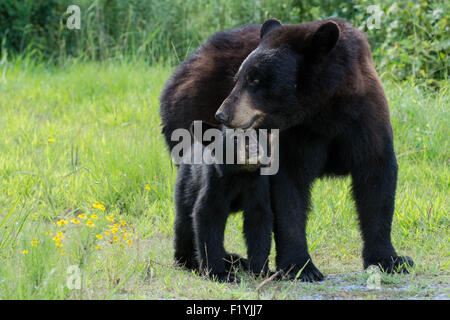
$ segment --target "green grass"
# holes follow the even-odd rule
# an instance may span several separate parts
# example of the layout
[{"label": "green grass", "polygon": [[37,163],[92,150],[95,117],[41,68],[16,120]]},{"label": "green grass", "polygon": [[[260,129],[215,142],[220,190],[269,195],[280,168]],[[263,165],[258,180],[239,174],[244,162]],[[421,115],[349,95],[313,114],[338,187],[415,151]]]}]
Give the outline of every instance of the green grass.
[{"label": "green grass", "polygon": [[[410,275],[382,276],[382,290],[367,290],[365,285],[368,275],[362,271],[361,252],[362,245],[348,179],[317,181],[313,191],[313,205],[308,225],[308,241],[314,262],[328,278],[324,283],[274,282],[260,286],[263,279],[252,279],[243,273],[240,285],[218,284],[172,266],[172,229],[174,217],[173,188],[176,173],[160,133],[158,110],[158,94],[173,69],[160,65],[150,66],[140,61],[121,61],[98,63],[68,63],[57,68],[34,63],[26,58],[12,62],[2,61],[0,68],[0,299],[20,299],[187,298],[210,299],[235,298],[242,299],[361,298],[368,299],[449,297],[449,168],[449,123],[450,87],[447,82],[437,91],[430,91],[419,84],[384,82],[390,106],[400,170],[393,230],[393,242],[399,253],[414,257],[416,266]],[[121,240],[112,244],[95,236],[110,228],[106,215],[135,226],[128,228],[133,247]],[[241,215],[234,215],[228,222],[226,234],[226,247],[245,255]],[[58,226],[56,221],[73,219],[82,213],[99,215],[91,229],[83,223]],[[70,289],[68,285],[68,266],[80,266],[82,276],[80,289]],[[65,236],[60,249],[52,238],[61,230]],[[106,206],[105,211],[92,207],[96,200]],[[274,249],[270,266],[274,268]],[[37,246],[32,246],[31,240],[38,240]]]}]

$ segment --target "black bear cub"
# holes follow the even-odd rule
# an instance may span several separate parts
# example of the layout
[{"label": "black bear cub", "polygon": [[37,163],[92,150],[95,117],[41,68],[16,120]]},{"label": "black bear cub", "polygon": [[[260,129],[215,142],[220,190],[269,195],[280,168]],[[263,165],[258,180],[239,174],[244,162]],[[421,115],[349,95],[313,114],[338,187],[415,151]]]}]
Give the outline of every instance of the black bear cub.
[{"label": "black bear cub", "polygon": [[[265,274],[268,270],[268,258],[270,253],[271,239],[273,224],[273,215],[270,204],[268,176],[261,175],[258,169],[259,163],[249,164],[247,160],[242,164],[224,164],[220,161],[216,161],[215,154],[210,153],[210,162],[198,164],[181,163],[178,170],[175,193],[176,214],[175,223],[175,260],[178,265],[191,269],[195,269],[215,280],[223,282],[238,282],[239,280],[231,271],[236,261],[243,267],[256,275]],[[235,254],[228,254],[224,247],[224,235],[227,219],[230,213],[242,210],[244,215],[244,231],[247,247],[247,260],[241,258]],[[219,136],[222,140],[225,152],[226,126],[214,127],[220,130]],[[197,136],[191,125],[191,133],[194,137],[194,147],[203,141],[202,137]],[[208,124],[202,123],[201,134],[212,127]],[[235,147],[233,153],[237,157],[243,157]],[[201,151],[207,150],[206,143],[201,143]],[[244,156],[248,158],[248,144]]]}]

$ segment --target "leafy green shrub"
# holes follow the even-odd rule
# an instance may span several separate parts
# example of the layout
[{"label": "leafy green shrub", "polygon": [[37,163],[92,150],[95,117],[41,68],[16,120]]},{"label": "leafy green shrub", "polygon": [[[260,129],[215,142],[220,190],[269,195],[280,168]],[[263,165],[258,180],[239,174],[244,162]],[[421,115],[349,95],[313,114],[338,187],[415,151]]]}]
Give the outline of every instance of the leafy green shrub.
[{"label": "leafy green shrub", "polygon": [[[367,32],[379,71],[390,74],[392,78],[399,80],[414,78],[424,79],[430,84],[447,78],[449,65],[448,56],[450,46],[448,13],[450,9],[449,1],[443,0],[434,1],[386,0],[378,4],[382,12],[379,29],[369,29],[366,24],[372,14],[366,10],[374,2],[363,0],[352,0],[346,1],[332,0],[318,1],[288,0],[284,1],[274,0],[154,0],[148,1],[130,0],[126,1],[114,0],[26,0],[22,1],[0,0],[0,35],[2,39],[1,48],[2,52],[29,53],[47,58],[62,60],[71,56],[88,59],[101,59],[126,56],[142,56],[151,61],[167,60],[177,62],[183,59],[213,32],[250,23],[260,23],[268,18],[275,17],[286,23],[300,23],[328,17],[339,17],[350,21],[356,26]],[[65,10],[72,3],[81,7],[81,30],[68,30],[65,25],[68,15]]]},{"label": "leafy green shrub", "polygon": [[390,72],[398,79],[419,78],[425,79],[429,84],[438,79],[447,79],[449,64],[448,56],[450,47],[448,11],[450,13],[450,6],[448,1],[427,3],[427,1],[394,1],[390,5],[385,7],[384,30],[378,33],[377,44],[374,54],[378,60],[380,69]]}]

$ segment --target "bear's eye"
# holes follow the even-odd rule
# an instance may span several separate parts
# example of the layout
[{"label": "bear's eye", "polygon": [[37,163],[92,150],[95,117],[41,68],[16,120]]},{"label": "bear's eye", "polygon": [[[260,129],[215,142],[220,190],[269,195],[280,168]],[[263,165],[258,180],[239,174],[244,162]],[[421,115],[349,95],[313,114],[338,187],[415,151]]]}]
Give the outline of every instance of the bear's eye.
[{"label": "bear's eye", "polygon": [[248,86],[254,89],[256,89],[261,84],[262,74],[256,69],[252,69],[247,73],[246,78]]},{"label": "bear's eye", "polygon": [[247,82],[249,86],[255,87],[259,85],[260,81],[258,78],[254,77],[248,77]]}]

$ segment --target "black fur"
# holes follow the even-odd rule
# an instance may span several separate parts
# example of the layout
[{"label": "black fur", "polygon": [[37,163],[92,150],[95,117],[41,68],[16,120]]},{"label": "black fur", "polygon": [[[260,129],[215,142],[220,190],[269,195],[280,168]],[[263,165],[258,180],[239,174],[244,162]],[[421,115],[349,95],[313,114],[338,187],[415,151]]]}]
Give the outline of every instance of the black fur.
[{"label": "black fur", "polygon": [[[318,177],[350,175],[363,241],[363,264],[365,268],[373,264],[381,266],[386,272],[405,272],[413,263],[411,258],[398,256],[391,242],[391,227],[393,216],[398,166],[395,157],[388,105],[381,83],[375,70],[368,42],[364,34],[342,19],[329,19],[296,25],[279,25],[271,20],[261,34],[252,26],[220,33],[220,38],[237,45],[232,49],[213,50],[213,44],[218,38],[213,36],[195,55],[195,61],[205,62],[201,71],[194,70],[195,62],[185,64],[168,83],[161,98],[161,110],[164,132],[167,140],[173,127],[183,127],[185,122],[196,120],[210,120],[216,112],[222,116],[218,120],[232,127],[249,126],[253,128],[280,128],[280,171],[270,178],[270,192],[272,209],[275,216],[274,230],[277,255],[277,268],[286,272],[293,279],[301,269],[300,279],[310,281],[324,278],[312,262],[308,250],[305,232],[311,185]],[[234,82],[227,76],[235,72]],[[180,100],[183,94],[192,100]],[[215,79],[209,84],[206,79]],[[226,99],[222,92],[228,92]],[[182,74],[181,70],[191,72]]]},{"label": "black fur", "polygon": [[[271,237],[273,226],[273,215],[271,210],[268,177],[260,175],[258,170],[250,170],[240,165],[216,164],[181,164],[178,171],[175,193],[176,212],[175,227],[175,259],[177,263],[191,269],[198,269],[215,280],[232,282],[239,281],[230,270],[236,262],[242,265],[255,275],[264,274],[268,272],[268,257],[270,253]],[[247,247],[248,261],[234,254],[227,254],[223,245],[226,222],[229,213],[242,210],[244,215],[244,231]]]}]

